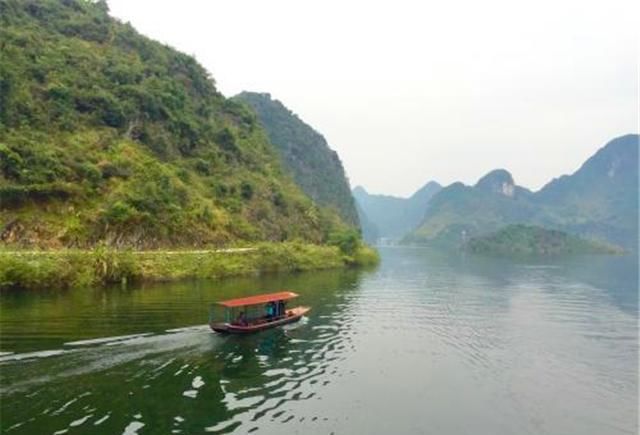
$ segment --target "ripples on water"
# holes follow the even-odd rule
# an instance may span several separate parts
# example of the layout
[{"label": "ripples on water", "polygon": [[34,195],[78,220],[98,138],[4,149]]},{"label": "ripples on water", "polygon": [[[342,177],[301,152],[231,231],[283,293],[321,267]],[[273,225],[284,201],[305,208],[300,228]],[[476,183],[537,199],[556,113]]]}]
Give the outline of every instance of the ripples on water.
[{"label": "ripples on water", "polygon": [[[427,251],[384,249],[382,266],[375,272],[332,272],[233,281],[224,285],[198,283],[153,287],[138,291],[98,295],[95,299],[78,301],[76,295],[42,297],[39,301],[0,299],[2,303],[2,433],[274,433],[505,433],[592,434],[637,433],[637,335],[637,265],[622,267],[612,259],[536,264],[458,257],[451,258]],[[206,325],[184,326],[207,318],[203,302],[243,293],[248,288],[295,288],[313,308],[309,316],[296,324],[245,337],[213,335]],[[34,326],[40,315],[47,325]],[[609,269],[618,274],[606,280]]]},{"label": "ripples on water", "polygon": [[[336,376],[341,376],[339,362],[349,341],[348,320],[341,318],[329,325],[313,326],[305,318],[298,326],[250,337],[223,337],[212,334],[206,325],[163,334],[147,335],[71,343],[63,349],[4,356],[0,361],[3,365],[3,377],[9,381],[1,393],[8,399],[22,396],[22,400],[3,404],[3,416],[15,417],[22,414],[23,420],[2,429],[7,432],[30,427],[28,433],[37,433],[44,428],[56,427],[55,433],[72,433],[77,426],[96,427],[96,433],[133,433],[147,425],[153,425],[154,432],[203,431],[223,434],[244,425],[242,432],[257,430],[262,420],[283,423],[299,420],[283,406],[290,401],[313,400],[316,386],[328,385]],[[300,333],[301,328],[310,328],[313,337]]]},{"label": "ripples on water", "polygon": [[[285,405],[290,402],[314,400],[317,390],[341,376],[340,361],[351,340],[353,316],[335,306],[348,307],[348,303],[334,296],[328,301],[320,294],[315,318],[304,318],[298,323],[251,336],[223,336],[212,333],[207,325],[169,329],[158,333],[140,333],[65,342],[61,348],[27,352],[7,352],[0,356],[2,372],[3,420],[2,431],[8,433],[146,433],[202,433],[254,432],[266,421],[275,425],[288,424],[292,427],[305,420],[291,413]],[[326,416],[308,416],[308,421],[327,421]],[[64,327],[63,337],[69,333]],[[347,280],[347,291],[352,281]]]}]

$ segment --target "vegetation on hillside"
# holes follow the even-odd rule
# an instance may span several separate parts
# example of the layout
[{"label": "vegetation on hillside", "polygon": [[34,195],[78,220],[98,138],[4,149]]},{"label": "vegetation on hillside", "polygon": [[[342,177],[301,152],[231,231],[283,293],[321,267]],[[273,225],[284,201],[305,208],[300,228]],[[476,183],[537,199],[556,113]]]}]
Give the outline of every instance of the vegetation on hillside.
[{"label": "vegetation on hillside", "polygon": [[634,250],[638,248],[639,196],[639,174],[638,170],[640,141],[640,136],[636,134],[628,134],[611,140],[584,163],[575,173],[554,179],[535,194],[536,201],[548,209],[553,220],[559,229],[592,238],[599,238]]},{"label": "vegetation on hillside", "polygon": [[564,254],[612,254],[623,253],[622,249],[614,246],[580,238],[557,230],[548,230],[540,227],[527,225],[510,225],[492,234],[470,239],[466,247],[470,252],[497,255],[541,255]]},{"label": "vegetation on hillside", "polygon": [[325,244],[332,233],[346,228],[336,214],[308,199],[283,170],[277,155],[253,113],[241,104],[220,95],[211,76],[193,58],[138,34],[131,26],[110,18],[105,1],[63,0],[0,0],[0,215],[0,239],[4,244],[27,247],[90,247],[102,241],[110,246],[141,248],[222,245],[239,242],[298,240]]},{"label": "vegetation on hillside", "polygon": [[270,95],[264,93],[242,92],[233,99],[248,104],[257,114],[258,119],[265,129],[271,141],[278,150],[283,164],[288,169],[304,192],[321,205],[332,208],[341,216],[344,221],[353,227],[359,227],[359,221],[351,191],[341,162],[337,153],[329,147],[324,137],[287,108],[280,101],[272,99]]}]

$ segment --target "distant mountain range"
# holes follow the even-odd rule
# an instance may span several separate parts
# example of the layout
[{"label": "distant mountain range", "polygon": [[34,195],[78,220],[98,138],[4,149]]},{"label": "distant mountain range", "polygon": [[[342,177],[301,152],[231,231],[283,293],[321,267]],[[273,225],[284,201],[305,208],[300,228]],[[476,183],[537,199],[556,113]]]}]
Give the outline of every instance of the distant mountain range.
[{"label": "distant mountain range", "polygon": [[359,207],[360,220],[363,224],[363,234],[365,239],[371,241],[381,238],[399,239],[418,226],[425,214],[426,209],[432,197],[442,188],[438,183],[430,181],[408,198],[370,194],[360,185],[353,190],[353,195]]},{"label": "distant mountain range", "polygon": [[233,99],[248,104],[256,113],[260,123],[265,129],[270,141],[277,149],[282,163],[305,193],[320,205],[335,209],[344,221],[354,227],[360,226],[354,200],[351,194],[349,184],[340,159],[336,152],[330,148],[323,136],[302,120],[278,100],[274,99],[267,93],[242,92]]},{"label": "distant mountain range", "polygon": [[483,177],[473,186],[455,183],[443,189],[431,198],[426,208],[423,218],[417,228],[403,238],[406,243],[446,245],[459,245],[465,243],[471,238],[494,232],[509,224],[531,224],[562,231],[587,238],[605,241],[636,250],[638,241],[638,135],[630,134],[612,140],[584,163],[575,173],[555,179],[535,193],[516,185],[510,173],[502,169],[493,171]]}]

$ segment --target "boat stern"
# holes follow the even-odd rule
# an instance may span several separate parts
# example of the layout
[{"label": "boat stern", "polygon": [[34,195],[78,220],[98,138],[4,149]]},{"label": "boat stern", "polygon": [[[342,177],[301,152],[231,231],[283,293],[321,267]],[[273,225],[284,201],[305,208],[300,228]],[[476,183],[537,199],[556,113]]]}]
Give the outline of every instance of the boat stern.
[{"label": "boat stern", "polygon": [[221,333],[225,333],[229,332],[229,328],[228,324],[220,322],[213,323],[213,322],[209,324],[210,328],[215,332]]}]

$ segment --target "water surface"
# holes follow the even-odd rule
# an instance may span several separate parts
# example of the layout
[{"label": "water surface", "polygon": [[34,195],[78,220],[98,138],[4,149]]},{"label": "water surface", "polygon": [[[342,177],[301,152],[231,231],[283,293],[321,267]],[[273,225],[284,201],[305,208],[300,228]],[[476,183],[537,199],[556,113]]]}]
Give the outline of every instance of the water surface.
[{"label": "water surface", "polygon": [[[450,434],[636,434],[638,429],[638,330],[637,257],[591,257],[514,260],[448,255],[424,249],[382,248],[382,265],[375,271],[332,271],[147,286],[143,288],[0,294],[1,430],[9,434],[201,433]],[[301,294],[300,302],[314,308],[301,323],[245,337],[215,335],[206,326],[208,304],[214,300],[290,288]]]}]

